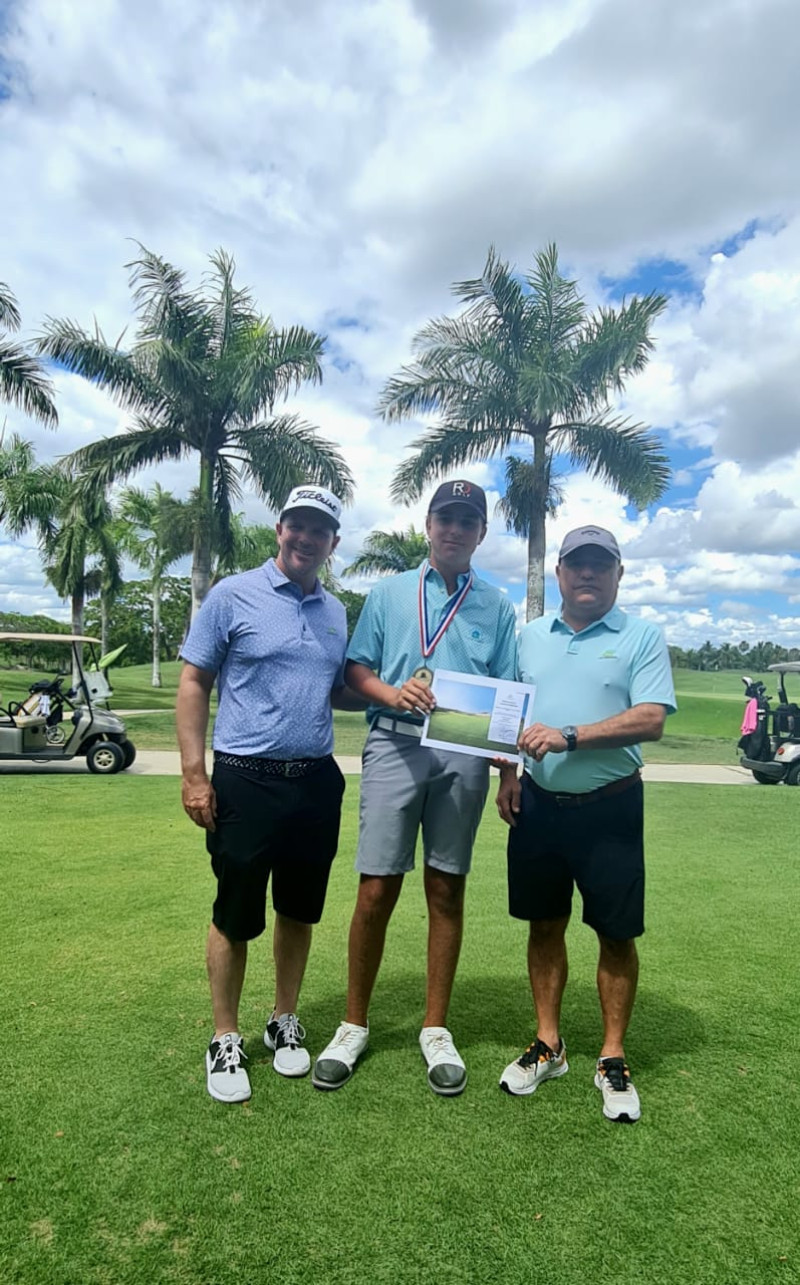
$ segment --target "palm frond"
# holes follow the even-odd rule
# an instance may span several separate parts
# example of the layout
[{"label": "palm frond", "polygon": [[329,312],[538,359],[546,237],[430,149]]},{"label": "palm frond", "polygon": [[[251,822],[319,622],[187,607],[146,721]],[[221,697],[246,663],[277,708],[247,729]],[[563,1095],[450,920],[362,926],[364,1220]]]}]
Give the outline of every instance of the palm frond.
[{"label": "palm frond", "polygon": [[650,333],[651,324],[667,305],[665,296],[653,293],[641,298],[635,298],[617,309],[601,308],[587,321],[574,347],[573,364],[575,381],[583,396],[585,409],[595,406],[611,392],[621,393],[628,377],[641,371],[647,363],[654,346]]},{"label": "palm frond", "polygon": [[218,357],[226,353],[232,336],[239,331],[252,329],[260,323],[253,296],[246,288],[234,288],[235,264],[233,256],[219,247],[210,257],[212,268],[206,279],[213,288],[209,311],[214,323],[213,353]]},{"label": "palm frond", "polygon": [[0,281],[0,324],[7,330],[15,332],[21,327],[21,316],[16,298],[7,283]]},{"label": "palm frond", "polygon": [[557,246],[552,243],[535,255],[533,268],[526,279],[531,293],[527,301],[528,320],[531,337],[537,346],[554,352],[569,342],[584,324],[586,317],[586,308],[575,281],[565,278],[560,272]]},{"label": "palm frond", "polygon": [[505,520],[507,528],[518,536],[528,538],[532,519],[538,510],[551,517],[555,516],[563,500],[563,490],[556,472],[552,453],[547,450],[544,460],[544,469],[538,469],[533,460],[510,455],[506,459],[506,487],[504,495],[497,504],[497,511]]},{"label": "palm frond", "polygon": [[396,574],[419,566],[428,554],[428,543],[424,532],[417,531],[412,524],[406,531],[374,531],[366,538],[362,551],[343,572],[344,576],[383,574]]},{"label": "palm frond", "polygon": [[152,424],[140,417],[135,428],[126,433],[94,442],[64,458],[63,465],[87,476],[94,486],[104,490],[115,481],[129,476],[143,467],[181,458],[187,454],[190,448],[186,441],[177,436],[171,425]]},{"label": "palm frond", "polygon": [[390,496],[395,502],[407,504],[419,499],[426,485],[445,476],[449,471],[461,465],[489,458],[504,451],[514,436],[513,430],[488,432],[472,431],[451,423],[444,423],[412,442],[410,447],[418,452],[396,469],[390,488]]},{"label": "palm frond", "polygon": [[53,388],[38,362],[21,345],[2,339],[0,343],[0,401],[10,402],[27,414],[39,420],[49,427],[56,427],[57,415],[53,398]]},{"label": "palm frond", "polygon": [[305,382],[322,383],[321,358],[325,341],[323,337],[302,327],[292,327],[277,332],[269,320],[263,319],[246,333],[238,351],[231,355],[235,365],[235,377],[232,381],[231,396],[239,421],[243,423],[272,409],[278,400],[285,400],[293,389],[297,389]]},{"label": "palm frond", "polygon": [[145,340],[160,337],[180,344],[191,338],[196,340],[200,336],[202,346],[213,328],[204,299],[187,289],[185,274],[161,257],[139,243],[140,256],[126,265],[129,270],[129,282],[140,319],[139,334]]},{"label": "palm frond", "polygon": [[239,449],[243,472],[254,484],[264,500],[274,509],[279,509],[292,487],[304,481],[314,481],[330,489],[345,502],[352,498],[354,487],[353,477],[341,453],[331,444],[321,437],[315,428],[293,415],[281,415],[248,428],[237,428],[231,435],[232,443]]},{"label": "palm frond", "polygon": [[587,470],[591,475],[609,483],[640,509],[658,500],[669,484],[671,473],[668,457],[663,453],[658,437],[643,426],[618,418],[608,418],[603,420],[562,426],[559,436],[572,463]]},{"label": "palm frond", "polygon": [[72,321],[46,318],[44,333],[35,340],[34,346],[37,352],[57,362],[70,372],[81,376],[107,391],[117,403],[133,411],[148,410],[156,413],[164,401],[161,390],[136,363],[130,354],[107,342],[98,327],[93,336]]}]

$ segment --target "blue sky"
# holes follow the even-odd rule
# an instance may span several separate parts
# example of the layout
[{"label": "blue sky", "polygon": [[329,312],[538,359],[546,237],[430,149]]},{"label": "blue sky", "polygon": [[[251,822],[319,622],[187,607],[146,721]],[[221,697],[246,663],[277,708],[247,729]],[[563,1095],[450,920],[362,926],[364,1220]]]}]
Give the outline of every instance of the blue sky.
[{"label": "blue sky", "polygon": [[[429,317],[454,311],[450,283],[480,273],[490,243],[524,274],[537,250],[553,241],[591,306],[652,289],[667,293],[670,305],[655,325],[656,354],[614,409],[657,430],[673,465],[673,484],[658,505],[640,515],[600,482],[566,471],[563,506],[547,527],[547,604],[556,606],[553,560],[564,531],[590,520],[614,528],[625,554],[621,603],[662,625],[670,641],[685,645],[769,637],[795,646],[800,635],[800,396],[795,375],[800,338],[800,176],[788,159],[796,153],[795,51],[800,43],[800,6],[785,0],[648,0],[646,23],[638,0],[507,0],[377,0],[369,6],[312,0],[300,10],[225,0],[202,12],[191,2],[105,0],[88,23],[76,0],[4,0],[0,169],[15,200],[0,203],[1,276],[18,295],[28,335],[50,314],[72,317],[116,336],[131,319],[126,272],[133,237],[167,257],[199,281],[209,253],[220,244],[234,253],[241,279],[279,324],[304,323],[330,335],[324,382],[291,405],[339,444],[356,476],[358,492],[343,524],[339,571],[354,557],[370,530],[423,524],[424,503],[397,510],[388,498],[391,476],[424,423],[385,426],[374,413],[382,382],[410,357],[410,338]],[[125,419],[98,391],[61,372],[57,378],[61,425],[52,435],[9,409],[6,428],[31,438],[44,459],[124,429]],[[64,616],[66,609],[44,582],[31,540],[14,544],[0,534],[0,608]],[[475,565],[520,606],[525,590],[525,546],[494,519]],[[196,460],[159,471],[161,483],[184,495],[196,480]],[[502,485],[502,461],[469,470],[497,502]],[[245,497],[245,513],[258,522],[270,518],[254,496]]]}]

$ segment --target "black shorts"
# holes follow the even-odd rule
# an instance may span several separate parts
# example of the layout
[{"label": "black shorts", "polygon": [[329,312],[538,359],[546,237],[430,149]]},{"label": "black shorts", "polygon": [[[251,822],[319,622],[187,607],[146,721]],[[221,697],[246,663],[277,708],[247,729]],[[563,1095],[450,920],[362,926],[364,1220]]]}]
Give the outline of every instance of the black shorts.
[{"label": "black shorts", "polygon": [[212,780],[217,800],[216,831],[207,833],[206,841],[218,887],[212,915],[214,925],[231,941],[251,940],[264,932],[267,885],[271,875],[273,910],[289,918],[308,924],[319,922],[324,905],[330,869],[337,850],[344,779],[332,757],[303,777],[266,777],[245,769],[215,763]]},{"label": "black shorts", "polygon": [[570,915],[573,887],[576,883],[583,899],[583,921],[597,932],[613,940],[626,940],[642,935],[644,928],[643,788],[639,780],[623,792],[596,799],[581,806],[562,806],[534,788],[527,773],[522,774],[521,808],[515,827],[510,828],[508,842],[508,872],[509,914],[524,920],[551,920]]}]

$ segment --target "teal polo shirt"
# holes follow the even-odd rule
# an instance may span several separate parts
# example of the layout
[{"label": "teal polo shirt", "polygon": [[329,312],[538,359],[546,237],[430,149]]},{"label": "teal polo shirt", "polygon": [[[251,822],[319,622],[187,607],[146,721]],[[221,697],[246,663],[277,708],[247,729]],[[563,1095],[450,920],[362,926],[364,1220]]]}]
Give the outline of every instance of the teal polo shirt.
[{"label": "teal polo shirt", "polygon": [[[429,659],[423,657],[420,644],[418,595],[420,570],[415,569],[378,582],[371,590],[360,616],[347,651],[347,658],[374,670],[385,683],[399,687],[421,666],[513,680],[516,666],[516,621],[513,605],[500,591],[477,577],[458,612]],[[424,578],[429,627],[433,631],[445,617],[466,581],[466,573],[459,576],[455,594],[449,596],[443,577],[428,563]],[[396,711],[373,705],[366,711],[370,725],[379,714],[388,712],[398,718]]]},{"label": "teal polo shirt", "polygon": [[[598,722],[642,703],[664,704],[669,714],[676,711],[675,696],[667,646],[659,629],[615,606],[599,620],[576,633],[559,615],[532,620],[523,628],[519,637],[517,676],[520,681],[536,685],[533,721],[558,728]],[[639,745],[547,754],[540,764],[525,756],[525,769],[536,783],[549,790],[577,793],[587,792],[633,773],[643,762]]]}]

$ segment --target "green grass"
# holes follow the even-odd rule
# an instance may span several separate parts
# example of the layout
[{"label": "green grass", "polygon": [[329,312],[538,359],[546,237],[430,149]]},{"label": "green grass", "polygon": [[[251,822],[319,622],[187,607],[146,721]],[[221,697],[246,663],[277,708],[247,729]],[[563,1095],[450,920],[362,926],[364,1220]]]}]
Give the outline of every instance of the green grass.
[{"label": "green grass", "polygon": [[[667,720],[665,735],[660,743],[644,746],[645,762],[736,763],[736,748],[744,706],[741,676],[735,671],[708,673],[676,669],[674,676],[679,710]],[[119,710],[164,710],[163,714],[128,716],[131,738],[140,749],[169,749],[175,747],[173,712],[180,662],[168,662],[163,665],[163,688],[152,689],[150,665],[112,670],[113,691],[112,708]],[[334,715],[336,753],[342,755],[360,755],[367,731],[363,714],[349,714],[337,711]],[[22,699],[35,675],[16,671],[0,671],[0,702]],[[762,675],[770,695],[776,692],[775,675]]]},{"label": "green grass", "polygon": [[[684,786],[648,786],[648,931],[642,943],[642,982],[627,1049],[643,1101],[643,1120],[633,1128],[606,1123],[591,1079],[599,1038],[592,935],[577,922],[570,929],[571,975],[563,1016],[571,1073],[528,1099],[511,1099],[497,1090],[498,1073],[532,1036],[531,1007],[524,971],[524,928],[505,914],[504,830],[488,805],[468,891],[466,935],[450,1020],[471,1075],[463,1098],[442,1100],[429,1093],[415,1038],[422,1014],[425,917],[419,873],[409,878],[393,921],[373,1005],[371,1047],[351,1084],[333,1095],[275,1076],[260,1037],[272,996],[268,941],[253,945],[242,1013],[254,1093],[250,1104],[227,1108],[206,1097],[202,1064],[210,1014],[202,956],[212,890],[202,839],[178,810],[178,781],[160,778],[5,778],[1,912],[6,984],[0,993],[4,1062],[0,1156],[0,1277],[5,1285],[139,1285],[144,1282],[358,1285],[367,1281],[421,1285],[612,1281],[622,1285],[759,1285],[800,1280],[800,1101],[796,906],[800,895],[795,792]],[[347,929],[355,891],[356,782],[349,781],[341,846],[323,923],[316,933],[300,1008],[312,1053],[319,1051],[342,1015]]]}]

